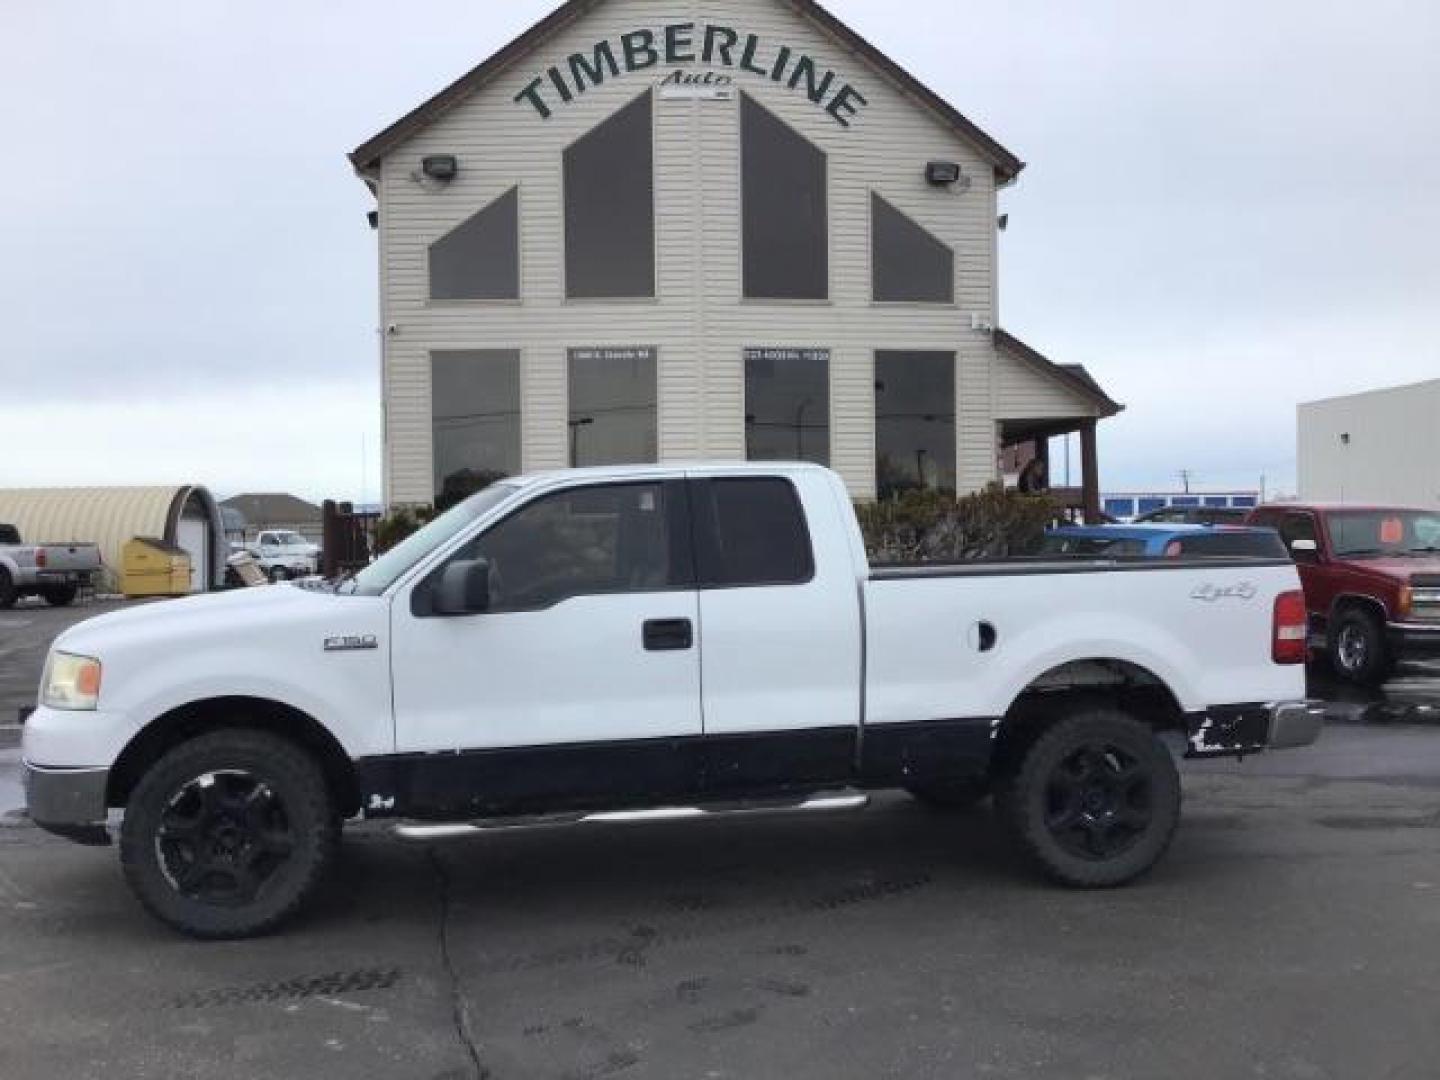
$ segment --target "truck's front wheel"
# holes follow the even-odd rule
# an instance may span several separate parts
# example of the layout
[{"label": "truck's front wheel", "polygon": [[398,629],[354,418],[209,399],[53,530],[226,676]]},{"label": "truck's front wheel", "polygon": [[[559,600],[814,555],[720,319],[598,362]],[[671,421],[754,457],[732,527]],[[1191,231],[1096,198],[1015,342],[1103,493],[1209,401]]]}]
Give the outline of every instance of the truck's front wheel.
[{"label": "truck's front wheel", "polygon": [[244,938],[269,931],[300,908],[319,886],[335,860],[339,833],[338,820],[323,772],[313,758],[295,744],[263,731],[223,730],[182,743],[163,756],[137,784],[128,803],[121,832],[121,859],[127,881],[146,908],[162,921],[191,936],[210,939]]},{"label": "truck's front wheel", "polygon": [[1330,631],[1328,646],[1331,663],[1337,674],[1348,681],[1363,686],[1377,686],[1385,682],[1392,670],[1392,661],[1385,638],[1384,626],[1376,616],[1359,607],[1351,607],[1341,611],[1336,617]]},{"label": "truck's front wheel", "polygon": [[1025,750],[1015,771],[1003,781],[997,793],[997,808],[1022,850],[1052,879],[1075,887],[1100,888],[1122,885],[1150,869],[1167,850],[1179,820],[1181,793],[1179,777],[1171,753],[1148,726],[1113,708],[1086,707],[1054,723]]}]

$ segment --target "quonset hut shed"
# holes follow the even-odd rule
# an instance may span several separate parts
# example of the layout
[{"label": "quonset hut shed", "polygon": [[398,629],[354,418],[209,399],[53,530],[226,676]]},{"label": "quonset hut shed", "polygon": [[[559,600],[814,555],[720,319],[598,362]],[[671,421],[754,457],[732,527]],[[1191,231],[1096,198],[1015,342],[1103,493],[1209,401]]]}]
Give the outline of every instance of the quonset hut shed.
[{"label": "quonset hut shed", "polygon": [[100,547],[107,573],[106,587],[113,587],[120,572],[124,544],[135,537],[158,538],[186,550],[192,561],[192,592],[206,591],[223,585],[227,547],[218,504],[206,487],[186,486],[154,487],[0,489],[0,522],[14,524],[28,543],[74,541],[95,543]]}]

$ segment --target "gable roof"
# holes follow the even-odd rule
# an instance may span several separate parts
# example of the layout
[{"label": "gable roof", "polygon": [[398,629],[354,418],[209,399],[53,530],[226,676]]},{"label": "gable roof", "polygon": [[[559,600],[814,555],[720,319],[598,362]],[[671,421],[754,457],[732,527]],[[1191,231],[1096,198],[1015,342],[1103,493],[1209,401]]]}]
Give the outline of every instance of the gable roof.
[{"label": "gable roof", "polygon": [[320,522],[322,515],[320,508],[311,503],[287,493],[245,493],[223,500],[220,506],[237,511],[243,515],[245,524],[256,527],[266,527],[274,525],[295,525]]},{"label": "gable roof", "polygon": [[[514,63],[526,56],[555,34],[599,6],[605,0],[568,0],[495,54],[351,152],[348,159],[361,176],[375,169],[383,158],[412,135],[479,90]],[[997,180],[1003,184],[1014,180],[1026,164],[972,122],[932,90],[814,0],[778,0],[812,22],[861,57],[934,112],[963,139],[971,144],[994,168]]]},{"label": "gable roof", "polygon": [[1114,401],[1082,364],[1058,364],[1013,335],[1002,329],[996,329],[992,336],[997,348],[1027,364],[1041,373],[1063,384],[1083,398],[1095,404],[1102,417],[1110,417],[1124,411],[1124,406]]}]

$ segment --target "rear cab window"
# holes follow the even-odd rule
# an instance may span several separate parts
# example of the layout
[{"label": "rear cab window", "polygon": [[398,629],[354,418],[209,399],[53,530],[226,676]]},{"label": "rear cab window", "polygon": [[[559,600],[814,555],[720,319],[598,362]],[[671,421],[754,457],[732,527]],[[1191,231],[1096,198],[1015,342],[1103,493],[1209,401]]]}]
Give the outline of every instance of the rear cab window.
[{"label": "rear cab window", "polygon": [[701,588],[730,588],[808,584],[815,576],[813,549],[804,511],[795,487],[789,480],[777,477],[697,479],[692,485],[698,572]]}]

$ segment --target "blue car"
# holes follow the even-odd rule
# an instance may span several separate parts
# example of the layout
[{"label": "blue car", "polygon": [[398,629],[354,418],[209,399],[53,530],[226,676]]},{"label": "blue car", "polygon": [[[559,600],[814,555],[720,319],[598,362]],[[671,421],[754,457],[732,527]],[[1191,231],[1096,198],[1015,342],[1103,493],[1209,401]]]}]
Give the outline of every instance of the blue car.
[{"label": "blue car", "polygon": [[1290,556],[1277,531],[1268,528],[1187,524],[1134,524],[1130,525],[1066,526],[1048,530],[1040,553],[1048,555],[1066,555],[1163,558],[1169,557],[1262,557],[1286,559]]}]

